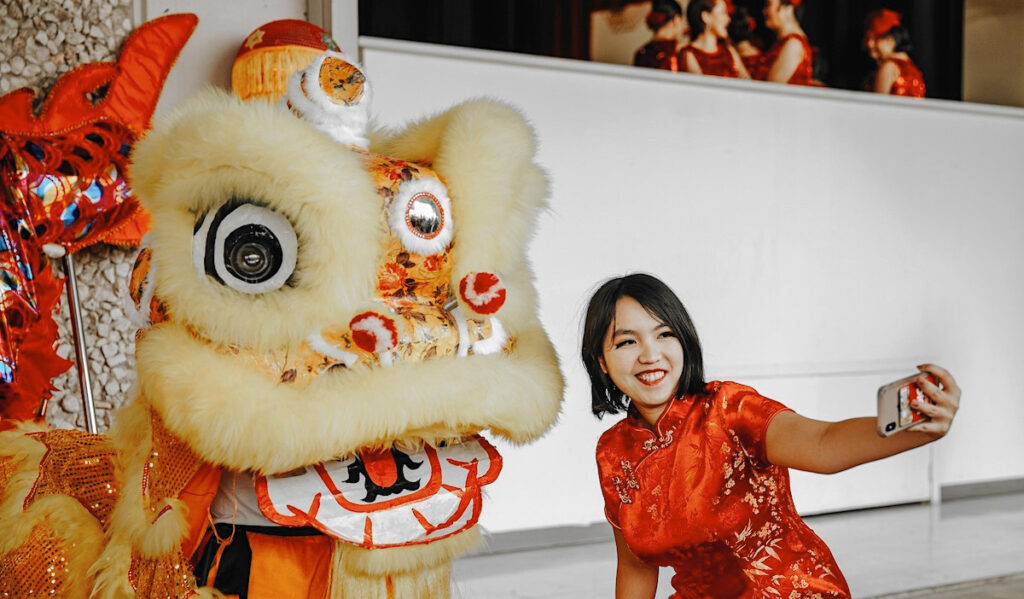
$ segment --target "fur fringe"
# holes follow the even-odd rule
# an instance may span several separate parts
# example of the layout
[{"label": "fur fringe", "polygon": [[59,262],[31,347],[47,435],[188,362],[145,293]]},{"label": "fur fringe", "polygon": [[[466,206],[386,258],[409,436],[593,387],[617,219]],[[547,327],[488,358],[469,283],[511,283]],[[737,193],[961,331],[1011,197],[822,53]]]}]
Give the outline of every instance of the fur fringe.
[{"label": "fur fringe", "polygon": [[[110,517],[108,543],[93,568],[96,579],[94,595],[97,599],[116,599],[135,596],[127,582],[133,551],[143,558],[155,558],[168,555],[179,550],[188,534],[187,508],[180,500],[173,498],[162,499],[150,507],[146,506],[141,491],[144,465],[148,461],[152,442],[151,412],[144,397],[136,397],[133,402],[121,409],[111,433],[122,461],[124,483],[121,496]],[[171,509],[154,519],[165,506]]]},{"label": "fur fringe", "polygon": [[46,429],[38,425],[29,425],[0,435],[0,456],[7,457],[20,467],[18,472],[12,476],[3,492],[0,508],[0,559],[31,540],[32,532],[39,526],[47,528],[64,541],[64,552],[68,563],[67,576],[62,587],[62,596],[75,599],[88,597],[92,577],[85,573],[101,551],[104,533],[96,519],[77,501],[67,496],[57,495],[44,496],[34,500],[28,509],[24,509],[24,503],[35,484],[46,447],[25,433]]},{"label": "fur fringe", "polygon": [[450,594],[451,561],[478,545],[481,538],[476,526],[464,533],[426,545],[387,549],[368,550],[341,543],[335,543],[332,559],[332,579],[329,594],[330,599],[447,599]]},{"label": "fur fringe", "polygon": [[325,374],[303,387],[284,385],[252,370],[234,356],[221,353],[206,344],[196,342],[184,329],[169,322],[153,327],[135,346],[142,391],[172,433],[189,441],[202,460],[239,470],[250,469],[272,474],[354,453],[360,448],[388,446],[400,439],[448,437],[487,429],[517,444],[534,439],[552,426],[558,414],[563,382],[552,345],[536,323],[518,338],[514,353],[396,364],[392,367]]}]

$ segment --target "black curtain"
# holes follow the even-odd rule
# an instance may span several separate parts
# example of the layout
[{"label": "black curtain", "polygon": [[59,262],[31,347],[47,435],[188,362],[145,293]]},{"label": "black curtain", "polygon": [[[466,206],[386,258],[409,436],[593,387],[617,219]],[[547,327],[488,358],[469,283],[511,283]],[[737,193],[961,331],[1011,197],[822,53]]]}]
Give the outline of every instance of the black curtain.
[{"label": "black curtain", "polygon": [[[388,0],[360,0],[360,34],[373,36],[577,59],[589,59],[590,13],[595,10],[621,7],[633,2],[627,0]],[[914,45],[911,55],[925,77],[928,97],[960,100],[962,96],[962,51],[964,0],[804,0],[802,20],[811,44],[816,50],[816,75],[831,87],[862,90],[876,67],[862,47],[864,26],[868,13],[879,8],[890,8],[901,13]],[[759,34],[767,45],[771,42],[771,33],[763,27],[763,0],[734,0],[735,4],[746,7],[759,23]]]},{"label": "black curtain", "polygon": [[372,36],[568,58],[587,59],[589,54],[589,35],[590,9],[586,0],[434,0],[427,2],[412,0],[359,0],[360,34]]}]

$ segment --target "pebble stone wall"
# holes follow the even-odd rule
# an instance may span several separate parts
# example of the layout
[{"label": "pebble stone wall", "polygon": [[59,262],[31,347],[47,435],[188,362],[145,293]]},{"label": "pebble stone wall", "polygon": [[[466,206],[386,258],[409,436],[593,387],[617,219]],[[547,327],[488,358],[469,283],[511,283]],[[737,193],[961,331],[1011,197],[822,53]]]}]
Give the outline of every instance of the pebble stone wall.
[{"label": "pebble stone wall", "polygon": [[[63,73],[79,65],[91,62],[115,60],[120,46],[132,29],[132,0],[0,0],[0,94],[25,86],[32,86],[45,93]],[[111,412],[125,402],[134,383],[134,326],[126,316],[127,282],[137,250],[96,246],[76,253],[75,260],[98,426],[103,431],[110,425]],[[59,388],[49,403],[47,421],[58,428],[85,428],[76,366],[53,382]],[[75,360],[66,296],[55,317],[60,327],[59,355]]]}]

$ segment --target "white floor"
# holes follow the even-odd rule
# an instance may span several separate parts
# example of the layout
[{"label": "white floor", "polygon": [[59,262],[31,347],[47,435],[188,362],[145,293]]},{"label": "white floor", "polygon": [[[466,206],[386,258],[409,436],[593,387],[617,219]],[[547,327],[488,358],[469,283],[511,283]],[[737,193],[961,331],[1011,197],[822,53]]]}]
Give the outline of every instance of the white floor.
[{"label": "white floor", "polygon": [[[937,505],[911,505],[807,518],[809,525],[829,544],[857,599],[874,597],[913,590],[1005,576],[1024,572],[1024,494],[1014,493],[981,498],[959,500]],[[465,599],[547,598],[584,599],[613,596],[615,561],[613,544],[609,542],[469,557],[458,561],[453,572],[453,597]],[[657,598],[670,596],[670,572],[663,569]],[[963,597],[1001,597],[1005,595],[986,594],[976,589],[965,591]]]}]

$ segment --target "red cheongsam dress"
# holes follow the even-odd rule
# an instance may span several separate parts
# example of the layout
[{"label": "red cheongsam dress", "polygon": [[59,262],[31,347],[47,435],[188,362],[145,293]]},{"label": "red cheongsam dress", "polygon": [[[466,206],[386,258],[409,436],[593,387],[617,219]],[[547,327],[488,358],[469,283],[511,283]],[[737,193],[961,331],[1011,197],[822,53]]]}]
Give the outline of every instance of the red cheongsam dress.
[{"label": "red cheongsam dress", "polygon": [[751,78],[761,80],[765,79],[767,75],[766,73],[765,54],[759,54],[744,56],[741,55],[741,59]]},{"label": "red cheongsam dress", "polygon": [[653,431],[645,427],[635,409],[601,436],[597,448],[597,460],[607,519],[622,535],[629,549],[645,564],[675,568],[672,598],[850,598],[850,590],[828,547],[797,515],[790,494],[788,469],[767,462],[764,437],[770,420],[787,407],[759,395],[754,389],[732,382],[710,382],[703,393],[674,399],[659,418]]},{"label": "red cheongsam dress", "polygon": [[899,67],[899,76],[890,87],[889,94],[894,95],[921,98],[925,96],[925,84],[921,72],[911,60],[889,59]]},{"label": "red cheongsam dress", "polygon": [[635,53],[634,60],[634,65],[639,66],[674,71],[680,71],[677,56],[677,42],[673,40],[652,39],[651,41],[642,47]]},{"label": "red cheongsam dress", "polygon": [[765,55],[764,62],[761,72],[762,79],[767,78],[783,47],[789,40],[795,38],[799,40],[803,47],[803,58],[787,82],[788,84],[813,86],[813,53],[807,38],[803,35],[794,33],[779,39]]},{"label": "red cheongsam dress", "polygon": [[693,55],[703,74],[725,77],[737,78],[739,74],[734,57],[727,43],[719,42],[717,50],[713,54],[691,45],[686,46],[679,52],[679,60],[680,70],[687,71],[687,55]]}]

